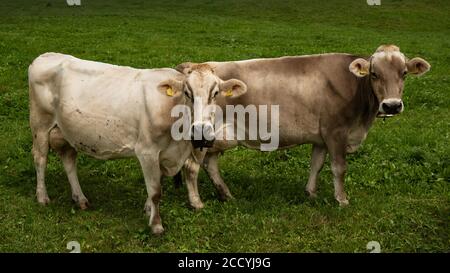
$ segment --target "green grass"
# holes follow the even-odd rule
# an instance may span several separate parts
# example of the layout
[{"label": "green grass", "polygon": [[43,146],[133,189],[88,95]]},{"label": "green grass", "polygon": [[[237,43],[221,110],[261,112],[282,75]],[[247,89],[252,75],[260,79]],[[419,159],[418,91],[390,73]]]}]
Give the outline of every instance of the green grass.
[{"label": "green grass", "polygon": [[[382,252],[450,252],[450,140],[450,74],[450,2],[445,0],[383,1],[381,6],[371,7],[364,1],[279,1],[241,0],[214,1],[210,0],[156,1],[82,0],[82,7],[68,7],[63,0],[18,0],[0,2],[0,252],[68,252],[65,245],[72,240],[80,241],[82,252],[235,252],[365,252],[368,241],[380,241]],[[83,156],[79,158],[79,175],[82,187],[94,208],[82,212],[71,202],[69,184],[61,164],[54,155],[50,155],[46,181],[52,203],[46,207],[39,206],[34,197],[36,180],[31,154],[31,136],[28,123],[27,67],[38,54],[50,51],[66,53],[82,58],[144,68],[171,67],[185,61],[229,60],[333,52],[344,52],[368,55],[383,43],[397,44],[408,57],[421,56],[431,63],[432,69],[425,77],[408,79],[405,88],[405,113],[387,121],[377,120],[364,144],[356,154],[350,156],[346,187],[352,205],[341,209],[334,200],[330,169],[327,165],[322,172],[319,199],[308,200],[303,191],[308,175],[310,146],[303,146],[289,150],[265,153],[239,148],[226,152],[220,162],[222,174],[236,199],[226,203],[218,201],[212,184],[202,171],[199,179],[200,193],[206,205],[202,211],[196,212],[188,208],[186,188],[175,189],[169,178],[164,182],[161,213],[166,232],[162,237],[151,236],[143,210],[146,194],[142,175],[138,163],[133,160],[99,161]]]}]

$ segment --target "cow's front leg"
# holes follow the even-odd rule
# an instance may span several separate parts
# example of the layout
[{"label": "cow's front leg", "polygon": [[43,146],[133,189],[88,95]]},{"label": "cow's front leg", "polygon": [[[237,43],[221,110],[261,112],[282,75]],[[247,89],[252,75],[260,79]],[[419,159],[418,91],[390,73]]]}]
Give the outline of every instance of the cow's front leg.
[{"label": "cow's front leg", "polygon": [[218,157],[219,153],[218,152],[216,153],[208,153],[206,154],[203,162],[204,162],[204,167],[207,171],[208,175],[213,182],[218,192],[220,200],[225,201],[233,198],[228,187],[227,186],[224,182],[220,174],[219,170],[218,161]]},{"label": "cow's front leg", "polygon": [[340,206],[345,206],[349,204],[349,201],[348,201],[346,192],[344,190],[344,183],[346,168],[346,163],[345,156],[337,156],[337,158],[333,159],[331,163],[331,168],[333,173],[334,179],[333,181],[335,190],[335,197],[338,202],[339,202]]},{"label": "cow's front leg", "polygon": [[339,202],[340,206],[345,206],[349,204],[349,202],[347,199],[347,195],[344,190],[344,182],[347,164],[346,163],[346,146],[345,137],[338,135],[330,139],[327,144],[331,162],[331,168],[333,175],[333,180],[335,191],[335,199]]},{"label": "cow's front leg", "polygon": [[162,225],[159,209],[159,204],[162,193],[160,179],[161,181],[161,171],[159,165],[159,161],[156,155],[159,153],[144,153],[146,154],[137,155],[142,168],[146,186],[148,196],[147,200],[145,204],[145,210],[149,218],[149,224],[154,234],[160,234],[164,232],[164,229]]},{"label": "cow's front leg", "polygon": [[306,186],[306,191],[309,196],[309,197],[314,198],[318,195],[316,193],[317,191],[317,182],[319,173],[321,170],[324,164],[326,156],[327,151],[325,147],[317,145],[313,145],[311,159],[311,166],[310,173],[307,185]]},{"label": "cow's front leg", "polygon": [[198,174],[200,169],[200,165],[194,158],[190,157],[186,161],[183,168],[185,175],[185,180],[189,198],[190,205],[195,209],[202,209],[204,206],[199,195],[198,188]]}]

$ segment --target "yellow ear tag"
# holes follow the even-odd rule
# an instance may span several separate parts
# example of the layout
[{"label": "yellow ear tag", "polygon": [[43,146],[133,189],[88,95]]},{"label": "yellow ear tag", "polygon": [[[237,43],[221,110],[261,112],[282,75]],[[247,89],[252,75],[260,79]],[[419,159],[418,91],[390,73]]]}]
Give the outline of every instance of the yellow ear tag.
[{"label": "yellow ear tag", "polygon": [[170,87],[166,90],[166,94],[169,96],[173,96],[174,94],[174,93],[171,87]]},{"label": "yellow ear tag", "polygon": [[232,90],[230,89],[226,91],[225,96],[228,97],[233,95]]},{"label": "yellow ear tag", "polygon": [[364,76],[368,74],[366,71],[361,71],[358,73],[362,76]]}]

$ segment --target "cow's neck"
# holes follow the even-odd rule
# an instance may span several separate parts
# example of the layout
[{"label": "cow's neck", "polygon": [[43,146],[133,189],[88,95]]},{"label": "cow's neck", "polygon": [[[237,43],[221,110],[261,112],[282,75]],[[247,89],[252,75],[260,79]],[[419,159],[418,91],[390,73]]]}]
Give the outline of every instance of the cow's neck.
[{"label": "cow's neck", "polygon": [[371,87],[370,80],[368,77],[357,79],[357,85],[356,92],[353,98],[353,111],[350,111],[350,119],[349,130],[347,138],[347,153],[351,153],[355,152],[366,137],[369,130],[373,122],[376,117],[378,111],[378,107],[379,103]]},{"label": "cow's neck", "polygon": [[355,113],[358,118],[359,125],[369,129],[375,119],[378,112],[379,102],[377,98],[374,93],[370,80],[369,76],[358,79],[358,86],[356,96]]}]

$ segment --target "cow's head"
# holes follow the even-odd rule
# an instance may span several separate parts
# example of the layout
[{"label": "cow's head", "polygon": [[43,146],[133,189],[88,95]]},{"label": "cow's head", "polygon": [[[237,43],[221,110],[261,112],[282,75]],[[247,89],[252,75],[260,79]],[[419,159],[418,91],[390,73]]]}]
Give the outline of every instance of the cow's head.
[{"label": "cow's head", "polygon": [[427,72],[430,68],[430,64],[422,58],[407,59],[397,46],[391,45],[381,45],[376,51],[368,60],[361,58],[354,60],[349,67],[350,71],[358,77],[370,77],[370,83],[374,93],[380,103],[378,113],[378,117],[392,116],[402,112],[403,110],[402,93],[403,95],[404,81],[408,74],[421,75]]},{"label": "cow's head", "polygon": [[214,125],[216,96],[224,96],[230,98],[238,97],[246,92],[247,88],[246,84],[240,80],[232,79],[225,81],[221,80],[215,73],[212,67],[207,64],[184,63],[175,68],[186,76],[183,82],[171,80],[171,83],[161,83],[159,89],[166,92],[170,96],[184,96],[185,104],[191,108],[191,123],[190,136],[194,148],[203,147],[211,147],[215,139],[215,130]]}]

